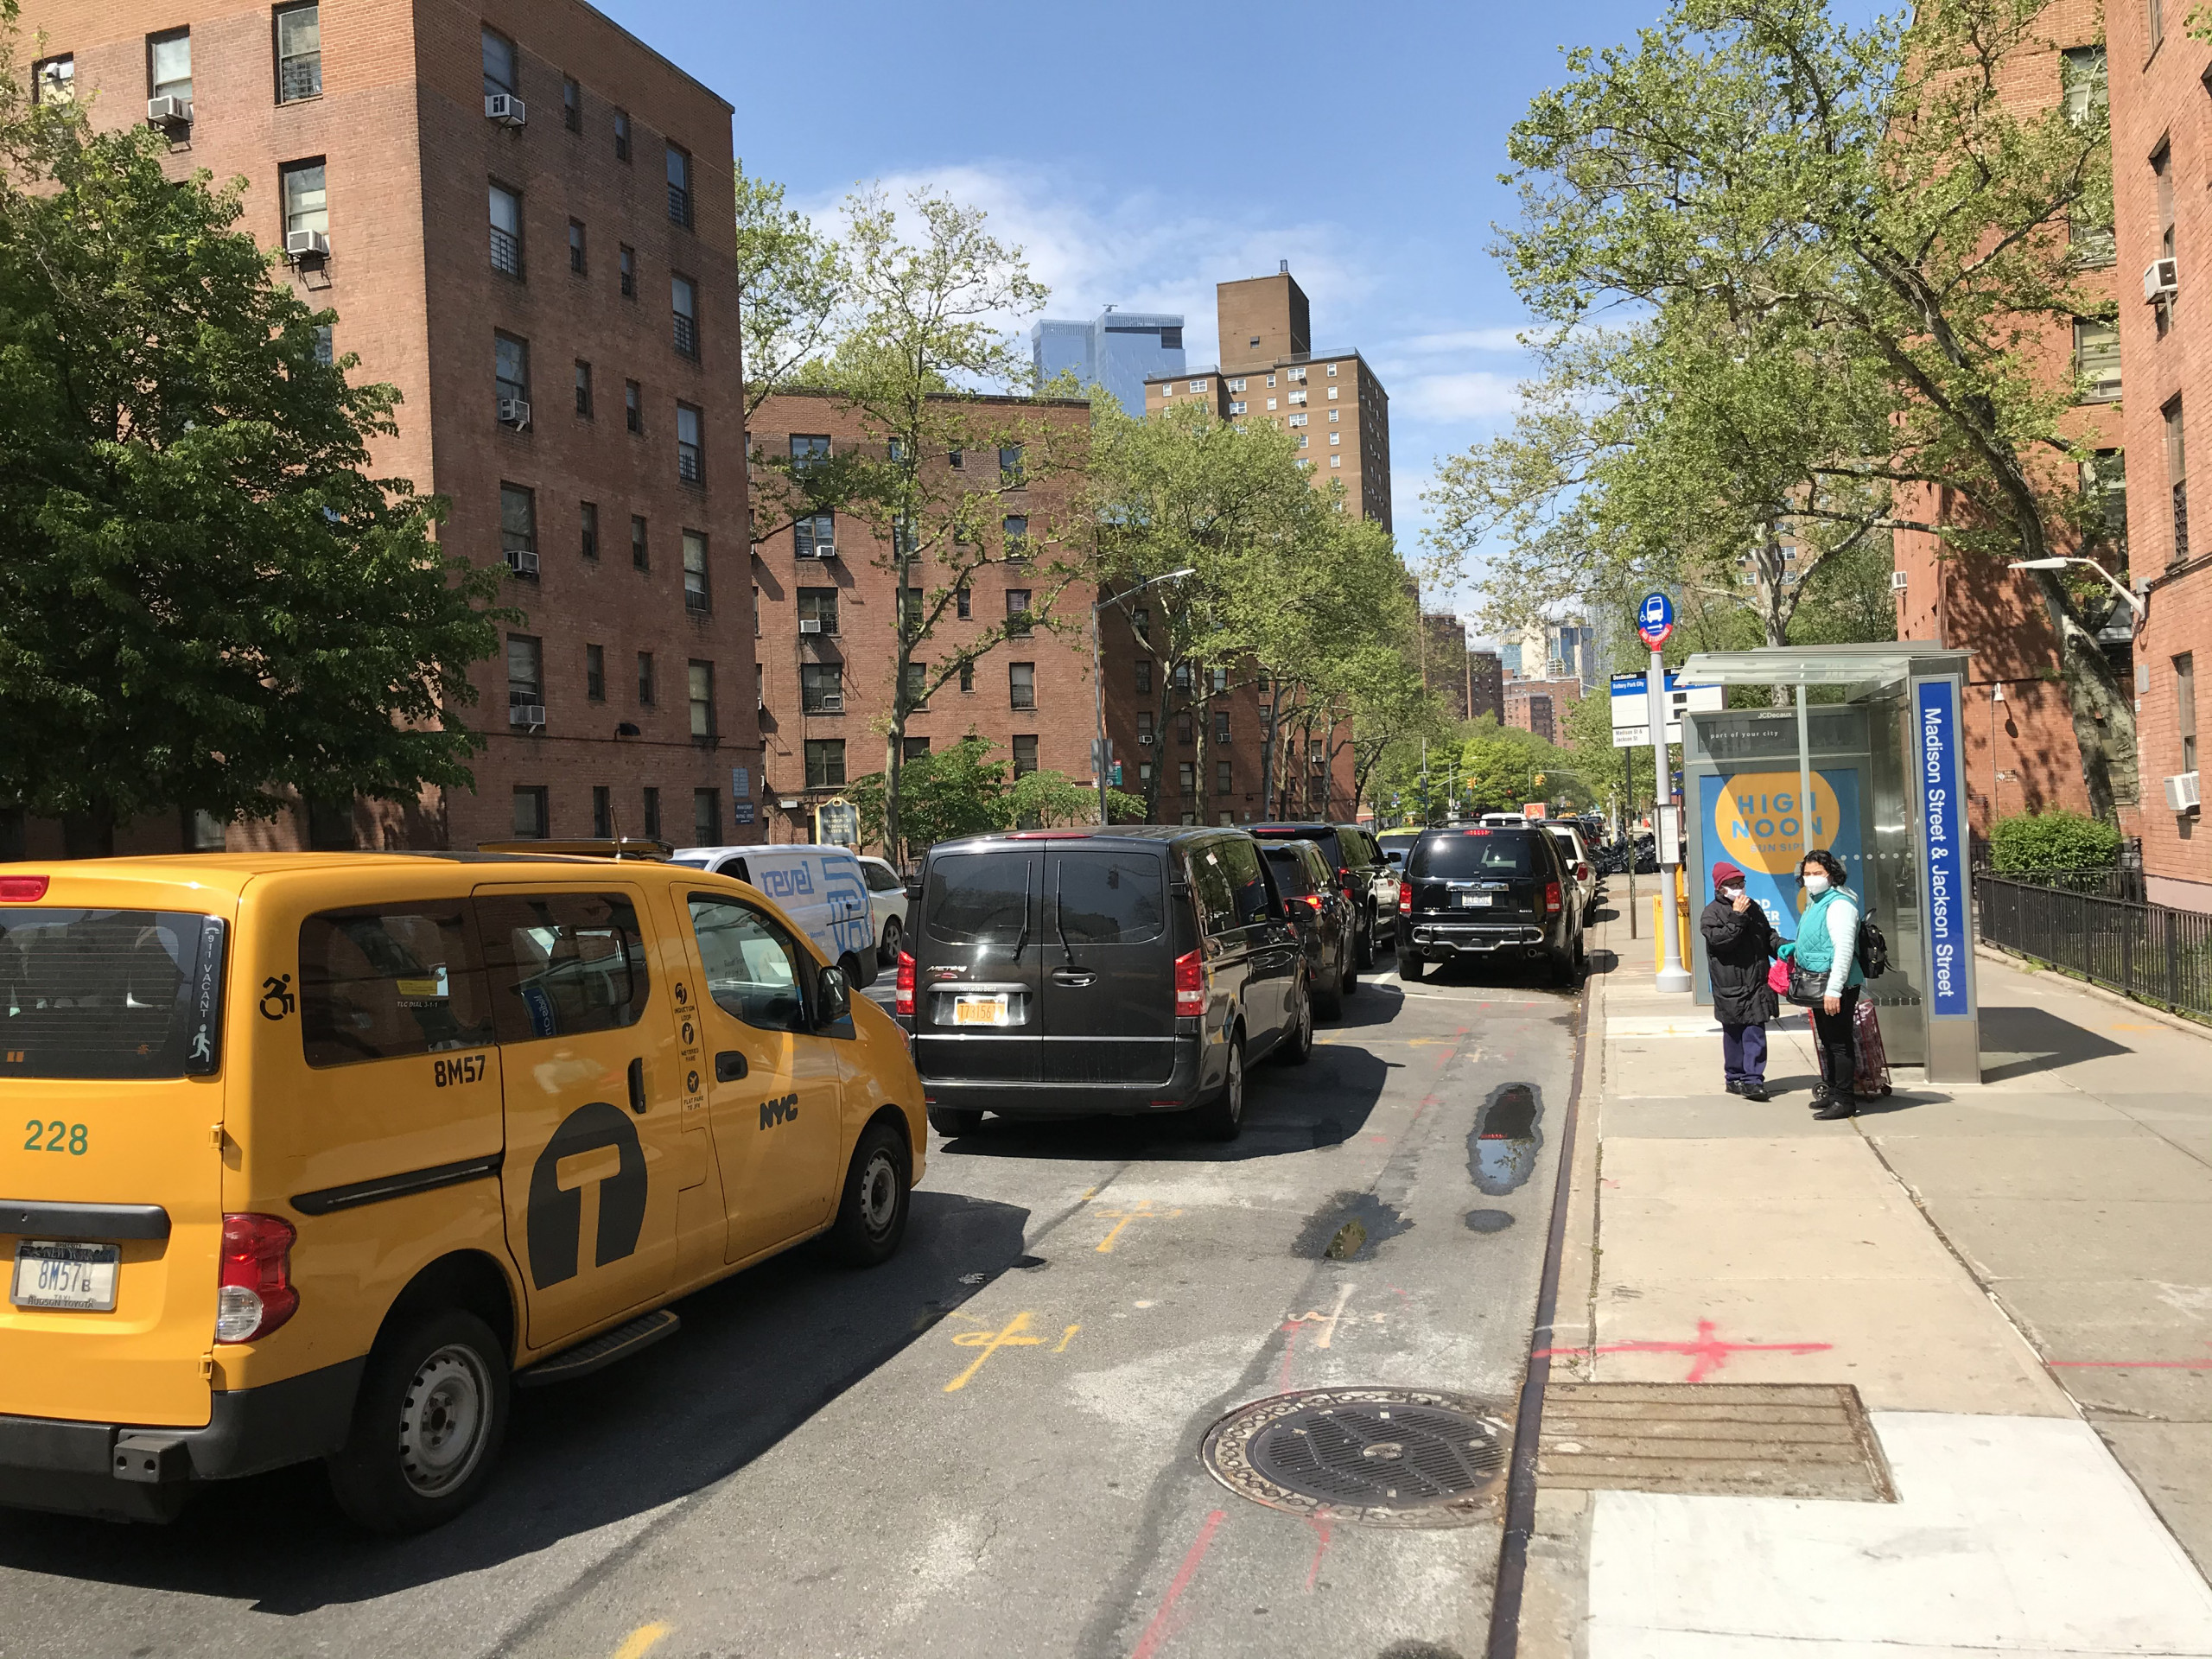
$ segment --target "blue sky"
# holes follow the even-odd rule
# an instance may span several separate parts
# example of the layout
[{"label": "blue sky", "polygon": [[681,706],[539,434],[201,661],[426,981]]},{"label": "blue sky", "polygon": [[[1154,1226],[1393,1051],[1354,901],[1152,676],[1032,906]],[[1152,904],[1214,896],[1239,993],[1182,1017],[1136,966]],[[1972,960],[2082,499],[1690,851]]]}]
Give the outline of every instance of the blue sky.
[{"label": "blue sky", "polygon": [[1439,457],[1484,439],[1508,417],[1525,360],[1513,337],[1526,318],[1488,251],[1493,223],[1514,217],[1514,196],[1500,183],[1506,132],[1535,92],[1562,79],[1562,46],[1624,41],[1658,16],[1660,0],[1587,0],[1574,7],[1484,3],[1127,3],[1113,8],[886,3],[699,6],[695,0],[597,0],[609,14],[734,103],[735,147],[748,172],[781,180],[801,206],[828,208],[856,182],[931,183],[988,208],[1000,233],[1021,242],[1053,295],[1047,314],[1084,319],[1107,303],[1185,313],[1192,362],[1214,360],[1214,283],[1270,271],[1285,257],[1311,298],[1316,347],[1356,346],[1375,365],[1391,396],[1395,516],[1403,552],[1417,560],[1421,493]]}]

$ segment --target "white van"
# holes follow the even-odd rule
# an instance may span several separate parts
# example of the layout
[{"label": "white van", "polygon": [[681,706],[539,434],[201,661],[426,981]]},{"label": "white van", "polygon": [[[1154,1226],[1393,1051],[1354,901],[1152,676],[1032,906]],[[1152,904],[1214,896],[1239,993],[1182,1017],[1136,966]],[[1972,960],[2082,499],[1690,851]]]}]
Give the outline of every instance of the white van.
[{"label": "white van", "polygon": [[876,977],[875,934],[868,890],[855,855],[842,847],[820,844],[702,847],[678,849],[671,861],[733,877],[751,884],[778,904],[827,958],[842,969],[851,984],[865,988]]}]

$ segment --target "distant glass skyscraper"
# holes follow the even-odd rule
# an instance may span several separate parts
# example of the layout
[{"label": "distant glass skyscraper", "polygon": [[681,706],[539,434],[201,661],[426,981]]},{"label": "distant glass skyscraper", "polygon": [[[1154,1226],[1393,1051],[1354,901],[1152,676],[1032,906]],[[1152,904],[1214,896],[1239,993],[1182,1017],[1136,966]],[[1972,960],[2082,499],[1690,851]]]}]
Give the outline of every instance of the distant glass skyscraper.
[{"label": "distant glass skyscraper", "polygon": [[1185,366],[1181,315],[1124,313],[1109,307],[1090,322],[1041,320],[1032,329],[1033,359],[1040,382],[1071,370],[1082,386],[1101,384],[1117,399],[1125,413],[1138,418],[1146,413],[1145,386],[1147,377],[1181,373]]}]

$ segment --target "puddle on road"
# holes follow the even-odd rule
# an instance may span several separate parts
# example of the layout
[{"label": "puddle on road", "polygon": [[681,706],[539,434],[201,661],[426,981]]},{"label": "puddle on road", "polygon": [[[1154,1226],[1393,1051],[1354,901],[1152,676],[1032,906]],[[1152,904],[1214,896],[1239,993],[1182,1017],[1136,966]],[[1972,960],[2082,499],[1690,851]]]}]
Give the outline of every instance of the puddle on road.
[{"label": "puddle on road", "polygon": [[1399,1211],[1370,1193],[1345,1191],[1338,1193],[1306,1219],[1293,1248],[1294,1255],[1306,1259],[1349,1262],[1373,1260],[1378,1248],[1389,1239],[1410,1230],[1412,1224]]},{"label": "puddle on road", "polygon": [[1468,1140],[1468,1165],[1471,1179],[1480,1192],[1500,1197],[1519,1188],[1533,1173],[1542,1138],[1538,1126],[1541,1110],[1535,1087],[1522,1082],[1501,1085],[1488,1100]]},{"label": "puddle on road", "polygon": [[1515,1217],[1507,1211],[1492,1209],[1476,1209],[1466,1213],[1465,1222],[1469,1230],[1480,1234],[1493,1234],[1503,1231],[1514,1224]]}]

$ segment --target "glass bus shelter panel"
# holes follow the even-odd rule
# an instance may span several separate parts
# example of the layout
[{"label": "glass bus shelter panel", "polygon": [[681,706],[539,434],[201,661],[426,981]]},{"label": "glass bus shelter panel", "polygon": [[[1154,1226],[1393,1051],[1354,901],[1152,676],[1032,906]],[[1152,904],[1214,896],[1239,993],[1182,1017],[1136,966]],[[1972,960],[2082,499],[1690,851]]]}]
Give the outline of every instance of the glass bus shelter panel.
[{"label": "glass bus shelter panel", "polygon": [[1883,931],[1889,947],[1890,970],[1866,988],[1880,1017],[1885,1051],[1893,1064],[1921,1065],[1927,1062],[1923,970],[1925,954],[1923,875],[1916,830],[1912,711],[1904,696],[1884,695],[1868,704],[1873,750],[1872,852],[1866,878],[1870,912]]}]

